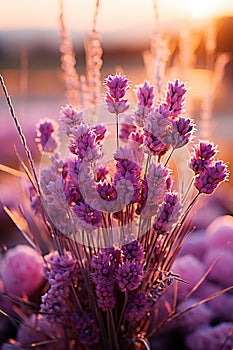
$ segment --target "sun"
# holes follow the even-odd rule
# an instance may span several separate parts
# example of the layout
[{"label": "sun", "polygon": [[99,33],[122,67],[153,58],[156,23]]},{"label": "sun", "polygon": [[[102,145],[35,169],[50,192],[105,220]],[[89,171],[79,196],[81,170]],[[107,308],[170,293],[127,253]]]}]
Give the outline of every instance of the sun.
[{"label": "sun", "polygon": [[198,20],[199,19],[209,19],[214,17],[218,15],[219,9],[219,0],[194,0],[186,1],[188,0],[184,0],[182,1],[186,9],[187,13],[187,14],[190,18]]}]

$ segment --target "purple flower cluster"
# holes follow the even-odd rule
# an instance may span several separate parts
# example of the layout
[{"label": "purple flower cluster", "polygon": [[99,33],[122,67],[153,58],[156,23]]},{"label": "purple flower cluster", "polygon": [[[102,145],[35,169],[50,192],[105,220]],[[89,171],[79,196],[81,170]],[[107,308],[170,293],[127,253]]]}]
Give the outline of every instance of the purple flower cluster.
[{"label": "purple flower cluster", "polygon": [[70,252],[64,252],[64,254],[60,256],[57,252],[53,252],[46,256],[45,255],[45,260],[47,263],[47,276],[50,287],[48,291],[41,297],[40,313],[44,314],[48,319],[55,318],[57,322],[62,322],[64,318],[66,318],[70,312],[69,295],[69,287],[73,282],[77,283],[78,269],[77,262],[72,256]]},{"label": "purple flower cluster", "polygon": [[[84,228],[89,229],[98,228],[101,224],[101,212],[93,208],[90,204],[90,197],[95,190],[95,183],[92,172],[91,164],[95,163],[102,155],[101,142],[105,137],[107,129],[104,125],[98,124],[94,127],[90,127],[84,124],[80,124],[77,128],[72,131],[72,143],[70,147],[70,150],[73,155],[63,166],[63,170],[62,174],[64,187],[64,192],[67,200],[77,217],[78,222]],[[98,176],[103,177],[107,174],[106,169],[104,174]],[[89,202],[85,202],[84,198],[88,198]]]},{"label": "purple flower cluster", "polygon": [[138,102],[137,109],[135,112],[135,121],[138,126],[143,127],[145,123],[145,121],[151,109],[153,104],[154,94],[154,87],[150,85],[147,81],[144,81],[144,83],[138,86],[137,90],[137,94]]},{"label": "purple flower cluster", "polygon": [[[101,148],[98,141],[105,136],[101,135],[102,131],[102,130],[95,129],[86,127],[87,126],[80,125],[80,126],[74,134],[75,138],[70,148],[70,150],[73,154],[77,155],[80,160],[83,161],[83,160],[87,161],[92,162],[98,159],[102,156]],[[99,133],[98,134],[95,132],[99,131]]]},{"label": "purple flower cluster", "polygon": [[148,153],[153,156],[161,156],[165,154],[169,148],[166,140],[169,129],[170,123],[169,119],[165,116],[163,112],[158,110],[152,110],[149,114],[146,120],[144,130],[144,150]]},{"label": "purple flower cluster", "polygon": [[107,93],[105,99],[105,101],[107,105],[108,111],[111,113],[118,114],[122,113],[127,110],[129,106],[128,103],[127,99],[124,99],[126,92],[129,88],[129,81],[124,75],[116,73],[114,76],[110,75],[105,79],[104,84],[107,89]]},{"label": "purple flower cluster", "polygon": [[139,291],[141,290],[137,291],[134,291],[130,293],[128,301],[126,306],[125,313],[125,317],[128,322],[137,322],[141,320],[147,313],[150,309],[151,305],[150,297],[148,295],[145,291]]},{"label": "purple flower cluster", "polygon": [[120,291],[124,292],[136,290],[140,285],[144,276],[144,259],[143,248],[141,244],[137,240],[133,240],[133,241],[122,246],[123,259],[116,271],[116,281]]},{"label": "purple flower cluster", "polygon": [[171,132],[169,135],[169,144],[174,148],[172,149],[177,149],[184,146],[185,145],[189,142],[192,135],[193,129],[194,127],[193,122],[191,119],[183,117],[178,117],[178,118],[171,120],[172,127]]},{"label": "purple flower cluster", "polygon": [[54,152],[54,151],[57,147],[57,143],[55,139],[52,135],[54,132],[56,128],[56,124],[54,121],[48,120],[44,120],[46,121],[41,121],[37,126],[37,135],[36,139],[35,139],[38,144],[38,147],[41,152],[45,151],[46,152]]},{"label": "purple flower cluster", "polygon": [[73,315],[73,325],[75,329],[77,336],[79,342],[83,345],[90,346],[95,344],[98,343],[100,335],[100,331],[96,323],[96,322],[90,314],[86,312],[84,312],[80,314]]},{"label": "purple flower cluster", "polygon": [[211,143],[202,141],[200,141],[199,145],[194,148],[190,163],[190,165],[191,169],[196,173],[194,174],[198,174],[202,171],[208,168],[208,167],[213,160],[215,155],[216,155],[217,151],[216,147]]},{"label": "purple flower cluster", "polygon": [[168,84],[168,88],[166,98],[166,103],[163,105],[164,109],[169,111],[171,116],[173,117],[177,117],[183,111],[184,99],[185,94],[187,90],[186,91],[185,85],[184,83],[180,83],[179,80],[175,80],[174,84],[170,82]]},{"label": "purple flower cluster", "polygon": [[110,252],[106,251],[104,252],[99,252],[98,255],[92,258],[92,267],[94,271],[92,275],[93,280],[96,286],[96,290],[97,302],[98,306],[104,311],[114,308],[116,302],[115,291],[114,268],[114,255]]},{"label": "purple flower cluster", "polygon": [[114,308],[116,302],[117,286],[121,292],[136,290],[139,286],[144,276],[144,257],[142,245],[136,240],[133,241],[122,246],[121,250],[112,248],[103,251],[92,257],[92,261],[91,265],[93,270],[92,274],[92,278],[95,284],[95,288],[98,306],[104,311]]},{"label": "purple flower cluster", "polygon": [[165,196],[165,200],[160,211],[158,218],[156,218],[153,227],[156,232],[157,235],[162,235],[168,233],[172,228],[175,223],[178,223],[180,215],[181,209],[181,207],[179,197],[177,193],[175,192],[171,192],[173,193],[167,193]]},{"label": "purple flower cluster", "polygon": [[61,126],[63,131],[69,136],[71,134],[71,130],[82,122],[82,112],[79,112],[70,104],[63,107],[61,107],[59,118],[59,122]]},{"label": "purple flower cluster", "polygon": [[227,166],[223,161],[217,161],[213,159],[216,153],[216,148],[213,144],[206,142],[200,142],[198,146],[194,148],[193,154],[191,158],[190,165],[191,169],[195,172],[195,180],[194,184],[198,191],[201,193],[211,194],[217,187],[221,182],[225,181],[228,175],[228,171]]}]

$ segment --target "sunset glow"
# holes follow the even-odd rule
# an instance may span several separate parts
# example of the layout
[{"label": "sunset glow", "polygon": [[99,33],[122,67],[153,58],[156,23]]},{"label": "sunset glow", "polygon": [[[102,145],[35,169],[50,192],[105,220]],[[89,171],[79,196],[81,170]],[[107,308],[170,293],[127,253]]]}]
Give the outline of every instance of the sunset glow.
[{"label": "sunset glow", "polygon": [[[28,0],[14,0],[2,1],[0,0],[1,12],[0,30],[17,29],[56,29],[59,12],[59,1],[51,0],[41,0],[36,2]],[[100,31],[109,31],[136,26],[153,27],[154,23],[153,0],[144,1],[126,0],[101,0],[98,19],[98,26]],[[233,14],[233,4],[232,0],[176,0],[176,2],[169,0],[157,0],[157,4],[160,22],[174,22],[188,18],[192,21],[205,19],[209,17],[213,17]],[[64,3],[64,11],[68,25],[71,30],[88,30],[92,22],[96,0],[66,0]]]}]

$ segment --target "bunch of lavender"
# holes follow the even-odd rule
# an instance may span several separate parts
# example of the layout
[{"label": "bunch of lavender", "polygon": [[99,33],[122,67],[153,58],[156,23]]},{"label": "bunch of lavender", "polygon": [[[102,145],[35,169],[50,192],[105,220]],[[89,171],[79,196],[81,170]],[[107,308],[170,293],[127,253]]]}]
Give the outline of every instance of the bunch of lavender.
[{"label": "bunch of lavender", "polygon": [[[92,125],[86,122],[83,115],[70,105],[61,109],[60,120],[61,129],[68,138],[66,156],[64,161],[55,147],[58,143],[53,137],[54,125],[52,121],[44,121],[38,125],[38,145],[47,166],[41,172],[40,182],[37,177],[32,158],[26,143],[24,144],[33,173],[29,176],[35,189],[32,208],[48,230],[44,234],[52,247],[50,254],[44,257],[44,278],[48,281],[41,295],[39,305],[30,308],[47,322],[57,327],[59,342],[55,342],[54,329],[48,330],[44,340],[31,339],[31,345],[22,341],[22,334],[28,327],[20,328],[17,347],[32,346],[39,348],[51,341],[54,349],[60,349],[61,344],[65,349],[150,349],[150,340],[157,326],[153,322],[160,298],[175,280],[182,280],[182,276],[172,272],[171,268],[188,233],[186,219],[197,198],[203,193],[208,194],[212,193],[220,183],[227,179],[228,171],[226,164],[215,159],[216,149],[214,145],[208,142],[202,141],[194,148],[190,161],[190,167],[194,173],[189,190],[194,191],[189,203],[187,193],[178,193],[176,184],[168,165],[174,151],[187,145],[191,140],[195,125],[191,119],[184,116],[185,85],[177,80],[168,84],[167,92],[164,99],[157,104],[154,100],[154,87],[145,82],[137,88],[138,105],[130,109],[126,94],[130,86],[126,76],[119,74],[107,76],[103,84],[107,90],[104,108],[108,110],[110,119],[115,113],[116,121],[115,130],[103,124]],[[104,146],[110,136],[116,140],[110,161],[106,162],[104,158]],[[52,147],[48,147],[43,143],[52,136]],[[38,198],[39,211],[35,206],[35,194]],[[18,121],[11,108],[12,115],[17,126]],[[21,140],[25,140],[20,128]]]}]

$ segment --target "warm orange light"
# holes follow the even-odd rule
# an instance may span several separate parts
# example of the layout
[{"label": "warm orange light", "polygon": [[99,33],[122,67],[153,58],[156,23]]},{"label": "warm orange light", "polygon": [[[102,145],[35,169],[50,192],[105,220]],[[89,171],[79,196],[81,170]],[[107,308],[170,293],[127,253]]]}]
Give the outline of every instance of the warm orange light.
[{"label": "warm orange light", "polygon": [[192,0],[188,1],[186,0],[182,0],[187,11],[187,14],[190,18],[195,19],[205,19],[212,18],[218,15],[219,9],[219,0]]}]

